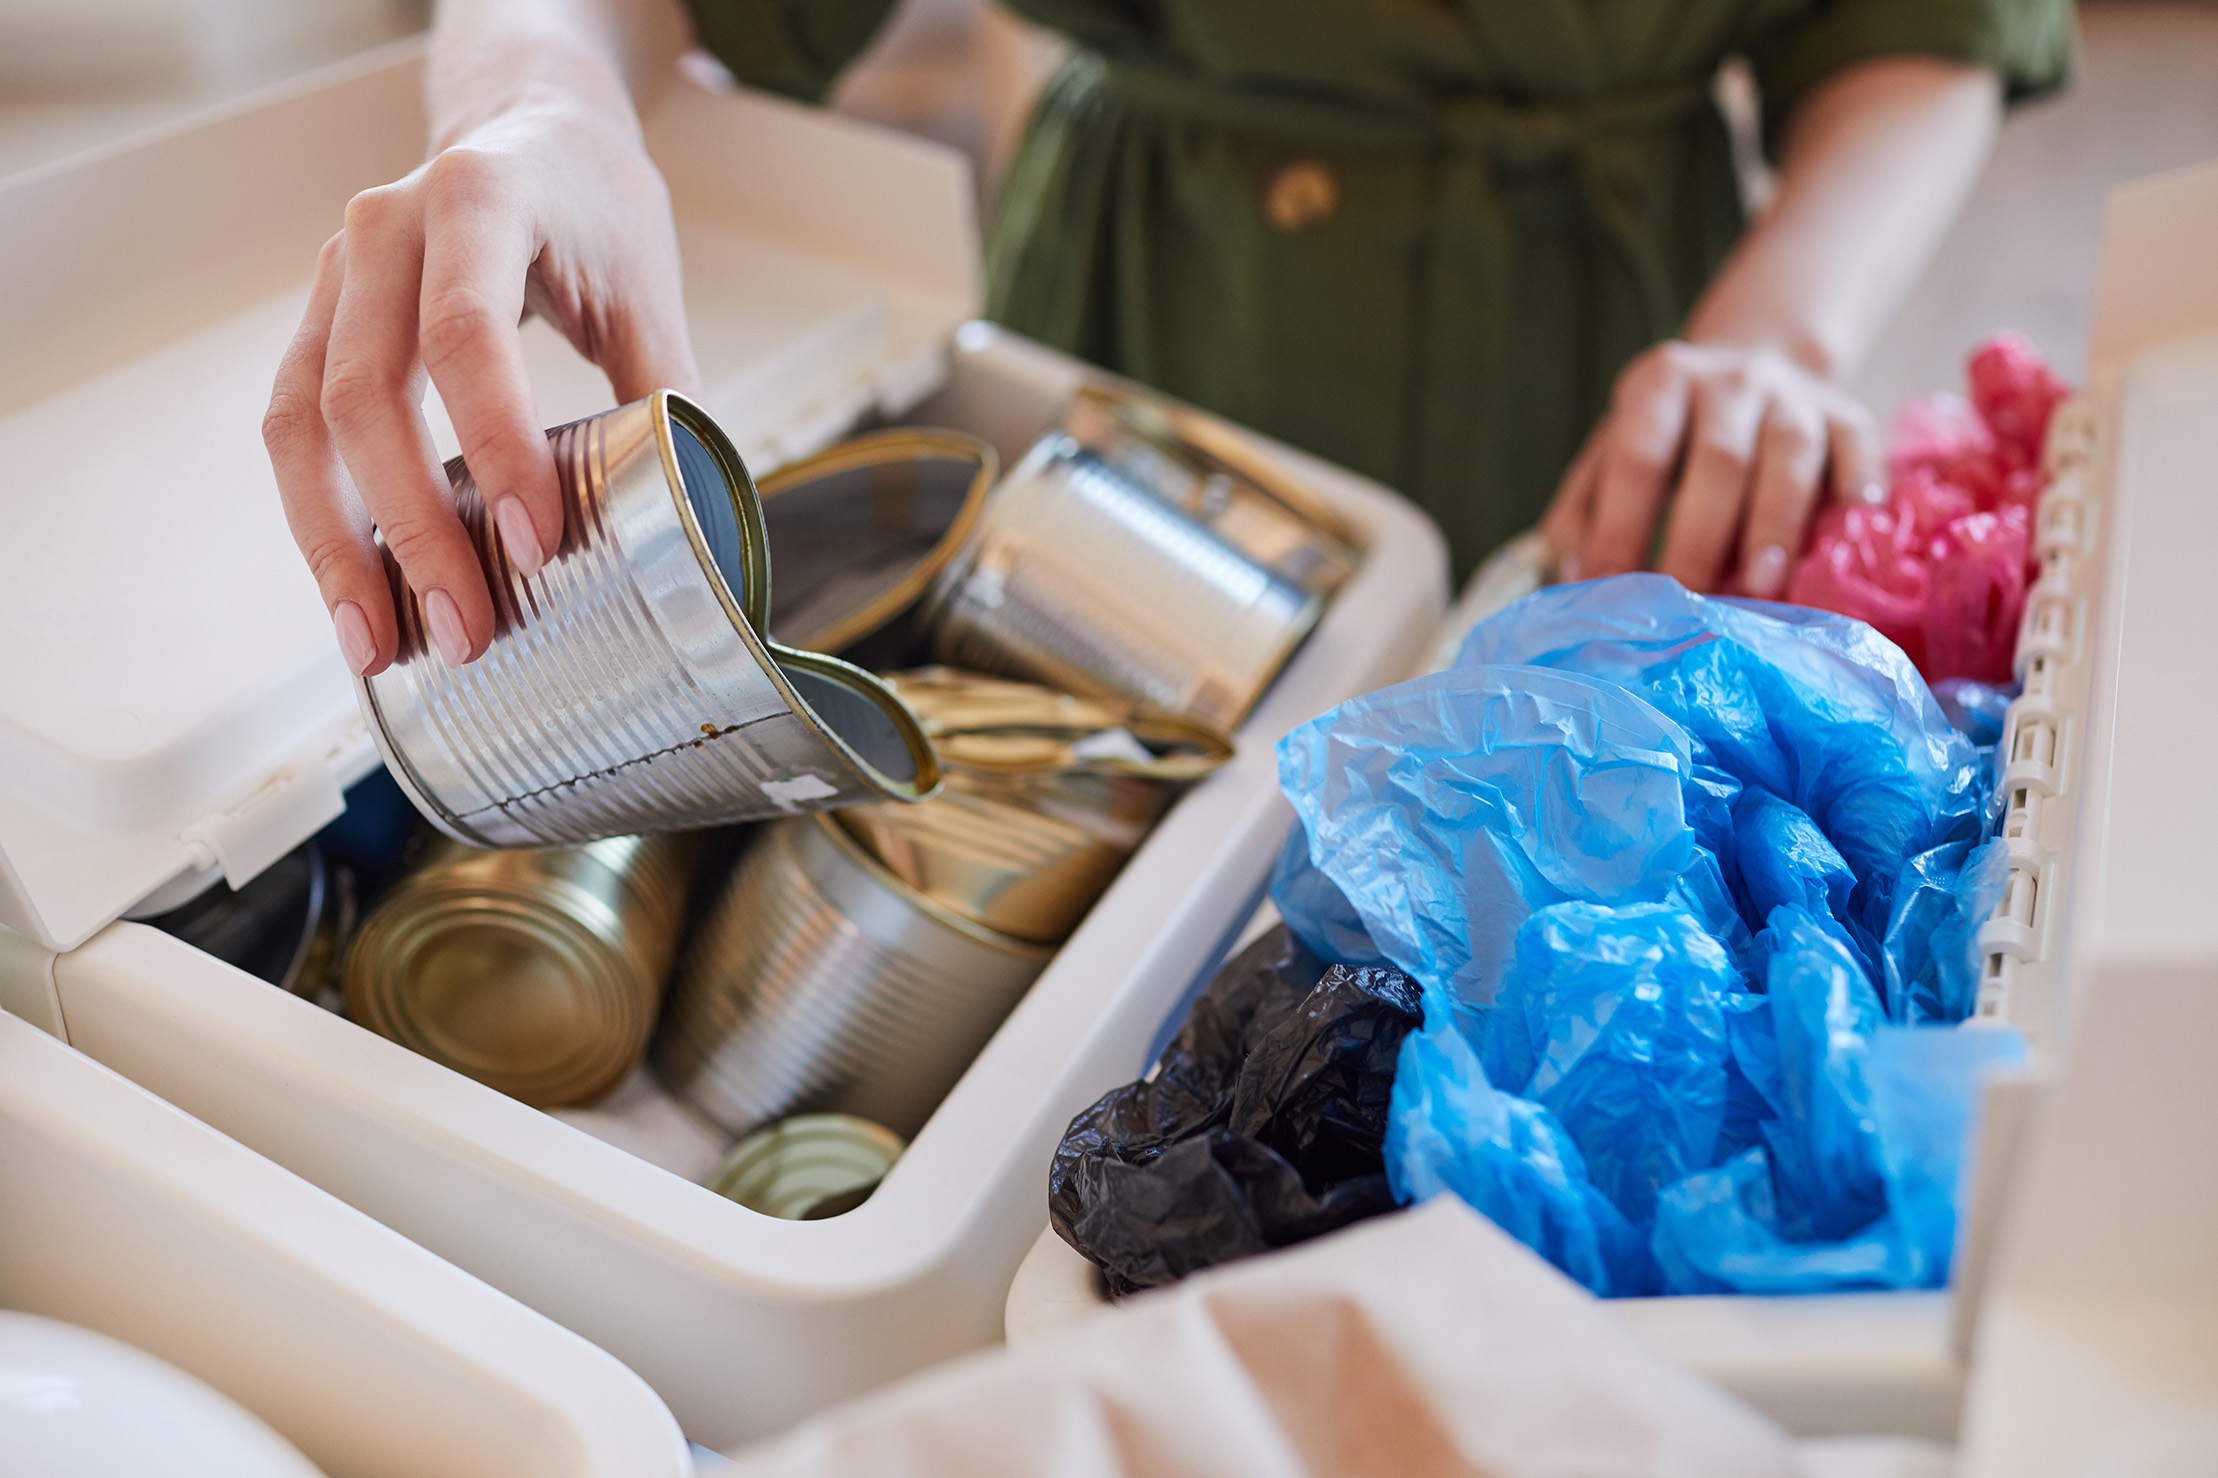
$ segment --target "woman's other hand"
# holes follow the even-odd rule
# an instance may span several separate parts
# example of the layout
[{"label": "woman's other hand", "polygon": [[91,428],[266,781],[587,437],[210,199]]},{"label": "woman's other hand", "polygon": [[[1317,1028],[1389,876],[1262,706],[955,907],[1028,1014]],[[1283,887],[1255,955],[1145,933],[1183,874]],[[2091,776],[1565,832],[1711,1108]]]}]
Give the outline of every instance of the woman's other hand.
[{"label": "woman's other hand", "polygon": [[695,379],[681,300],[679,259],[666,186],[645,150],[626,67],[669,69],[685,34],[669,0],[639,0],[634,6],[475,0],[442,7],[430,70],[434,152],[403,180],[358,194],[318,260],[307,311],[278,372],[263,431],[292,533],[316,578],[348,667],[360,675],[383,670],[397,652],[397,623],[373,528],[421,597],[431,638],[450,666],[476,658],[493,637],[494,604],[476,554],[460,522],[420,404],[427,382],[437,387],[509,559],[530,575],[559,547],[565,525],[552,462],[523,358],[518,326],[527,311],[547,318],[608,377],[618,404]]},{"label": "woman's other hand", "polygon": [[1654,567],[1694,590],[1729,589],[1761,598],[1778,597],[1822,498],[1877,500],[1881,496],[1871,417],[1857,401],[1780,351],[1671,341],[1653,347],[1628,364],[1616,383],[1609,411],[1573,465],[1544,521],[1565,579],[1601,577],[1647,567],[1659,518],[1665,521]]}]

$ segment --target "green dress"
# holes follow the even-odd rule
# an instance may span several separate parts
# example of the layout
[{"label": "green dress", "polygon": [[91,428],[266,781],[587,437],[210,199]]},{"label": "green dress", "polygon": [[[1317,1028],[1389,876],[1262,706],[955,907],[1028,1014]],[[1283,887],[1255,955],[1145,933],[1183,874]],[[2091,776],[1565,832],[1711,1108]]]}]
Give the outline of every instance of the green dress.
[{"label": "green dress", "polygon": [[[1459,576],[1495,545],[1535,522],[1626,360],[1676,329],[1743,226],[1727,134],[1710,96],[1720,60],[1746,55],[1764,97],[1768,137],[1801,94],[1836,68],[1875,56],[1917,52],[1990,65],[2015,99],[2058,85],[2071,55],[2069,0],[1013,0],[1012,9],[1071,36],[1079,50],[1045,92],[1002,190],[987,245],[990,318],[1391,484],[1426,508],[1446,530]],[[744,82],[816,97],[892,8],[887,0],[692,0],[701,38]]]}]

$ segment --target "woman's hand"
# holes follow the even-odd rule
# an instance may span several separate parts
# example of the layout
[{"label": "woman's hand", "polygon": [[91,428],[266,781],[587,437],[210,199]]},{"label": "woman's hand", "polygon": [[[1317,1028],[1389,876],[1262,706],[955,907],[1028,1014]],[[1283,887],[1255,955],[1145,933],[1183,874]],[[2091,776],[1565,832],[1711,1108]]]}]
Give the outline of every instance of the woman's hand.
[{"label": "woman's hand", "polygon": [[1730,589],[1767,599],[1779,596],[1822,497],[1876,501],[1880,496],[1870,416],[1857,401],[1779,351],[1672,341],[1653,347],[1628,364],[1616,383],[1609,410],[1575,461],[1543,522],[1566,579],[1592,578],[1646,568],[1655,529],[1668,501],[1669,511],[1655,568],[1694,590]]},{"label": "woman's hand", "polygon": [[450,666],[474,659],[492,639],[495,609],[478,558],[459,520],[420,405],[427,380],[437,387],[509,558],[530,575],[560,546],[564,522],[552,460],[523,360],[518,326],[526,311],[543,315],[608,376],[618,404],[695,380],[680,291],[680,266],[667,191],[646,150],[618,62],[589,48],[518,45],[505,78],[480,77],[457,90],[469,100],[428,162],[400,181],[356,195],[319,260],[306,314],[281,365],[262,429],[292,532],[317,579],[347,665],[359,675],[381,671],[396,655],[397,623],[373,528],[421,597],[431,637]]},{"label": "woman's hand", "polygon": [[1761,598],[1780,595],[1820,497],[1875,497],[1878,468],[1868,414],[1840,388],[1920,272],[1974,182],[2000,122],[2001,87],[1984,68],[1923,57],[1896,55],[1849,66],[1809,91],[1788,122],[1776,197],[1690,313],[1682,340],[1656,345],[1628,364],[1616,383],[1610,407],[1567,474],[1544,521],[1566,578],[1588,578],[1643,568],[1670,495],[1657,568],[1697,590],[1728,586]]}]

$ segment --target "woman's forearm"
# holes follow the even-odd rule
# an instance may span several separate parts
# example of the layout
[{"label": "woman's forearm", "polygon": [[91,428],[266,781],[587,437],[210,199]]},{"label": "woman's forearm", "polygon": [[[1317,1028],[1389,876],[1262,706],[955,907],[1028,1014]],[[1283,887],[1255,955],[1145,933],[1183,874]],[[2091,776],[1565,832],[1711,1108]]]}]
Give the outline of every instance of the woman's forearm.
[{"label": "woman's forearm", "polygon": [[1771,209],[1751,228],[1691,314],[1684,335],[1690,342],[1775,349],[1836,384],[1853,373],[1927,262],[1961,206],[1992,146],[2000,116],[2000,81],[1987,69],[1922,57],[1891,57],[1852,66],[1818,87],[1795,109],[1786,132],[1778,188]]},{"label": "woman's forearm", "polygon": [[427,87],[433,153],[498,115],[537,103],[584,108],[634,118],[672,77],[676,59],[691,39],[690,22],[678,0],[441,0],[436,13]]}]

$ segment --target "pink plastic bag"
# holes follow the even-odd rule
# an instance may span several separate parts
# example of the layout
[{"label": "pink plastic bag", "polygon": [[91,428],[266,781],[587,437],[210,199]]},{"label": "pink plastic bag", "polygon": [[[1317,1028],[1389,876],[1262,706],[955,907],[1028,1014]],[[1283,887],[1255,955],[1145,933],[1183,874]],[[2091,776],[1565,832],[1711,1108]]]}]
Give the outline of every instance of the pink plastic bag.
[{"label": "pink plastic bag", "polygon": [[1943,391],[1908,402],[1896,416],[1888,429],[1886,465],[1890,486],[1898,483],[1915,469],[1939,472],[1962,459],[1991,455],[1995,439],[1971,403],[1955,393]]},{"label": "pink plastic bag", "polygon": [[1994,511],[1971,513],[1951,521],[1928,545],[1929,578],[1923,616],[1923,652],[1920,667],[1932,681],[1943,675],[1993,683],[2007,682],[2012,676],[2014,649],[2028,581],[2031,543],[2029,509],[2010,504]]},{"label": "pink plastic bag", "polygon": [[2042,486],[2040,454],[2049,419],[2069,391],[2022,337],[2004,332],[1981,345],[1967,363],[1970,400],[1944,392],[1910,403],[1890,426],[1887,462],[1889,501],[1877,508],[1834,505],[1821,513],[1789,583],[1789,601],[1858,617],[1901,646],[1930,682],[1954,676],[2001,683],[2010,678],[2017,631],[2032,570],[2031,517]]},{"label": "pink plastic bag", "polygon": [[2049,368],[2024,338],[2006,331],[1988,340],[1969,360],[1968,375],[1972,402],[1993,436],[1996,454],[2013,472],[2037,469],[2050,418],[2056,408],[2069,394],[2069,388]]},{"label": "pink plastic bag", "polygon": [[1914,522],[1893,506],[1865,507],[1834,505],[1821,513],[1808,555],[1796,565],[1786,597],[1791,603],[1848,614],[1864,620],[1901,648],[1923,669],[1924,609],[1928,579],[1921,540],[1916,537]]}]

